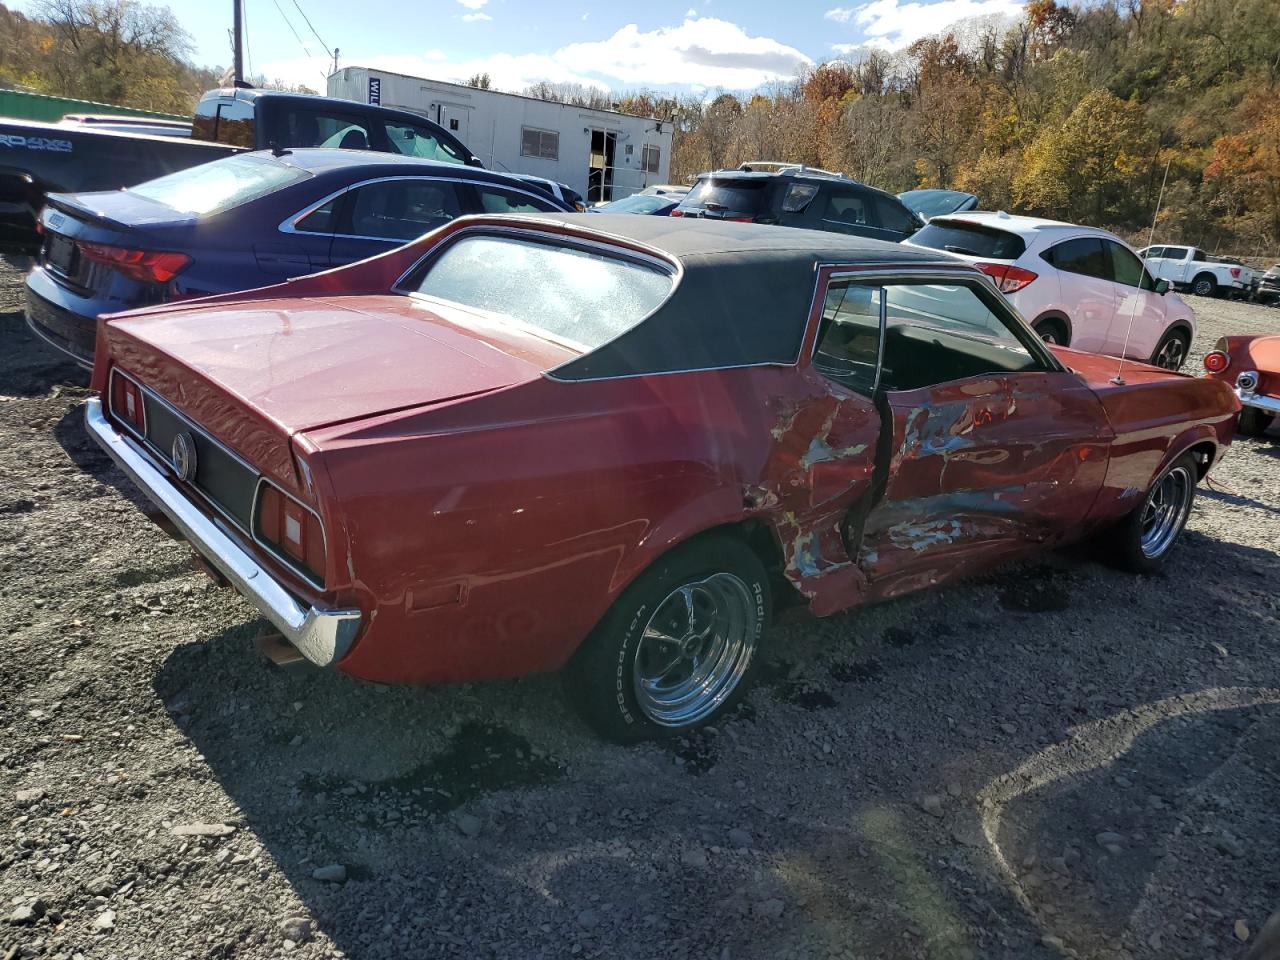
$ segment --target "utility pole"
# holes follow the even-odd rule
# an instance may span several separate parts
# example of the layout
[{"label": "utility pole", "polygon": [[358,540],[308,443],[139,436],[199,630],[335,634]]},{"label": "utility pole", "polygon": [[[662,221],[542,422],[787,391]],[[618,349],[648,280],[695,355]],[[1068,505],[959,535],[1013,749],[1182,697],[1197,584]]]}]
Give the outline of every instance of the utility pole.
[{"label": "utility pole", "polygon": [[232,0],[233,4],[233,57],[234,61],[233,78],[233,85],[238,86],[244,81],[243,64],[243,41],[242,0]]},{"label": "utility pole", "polygon": [[333,54],[333,68],[332,72],[335,73],[338,71],[339,63],[339,48],[335,47]]}]

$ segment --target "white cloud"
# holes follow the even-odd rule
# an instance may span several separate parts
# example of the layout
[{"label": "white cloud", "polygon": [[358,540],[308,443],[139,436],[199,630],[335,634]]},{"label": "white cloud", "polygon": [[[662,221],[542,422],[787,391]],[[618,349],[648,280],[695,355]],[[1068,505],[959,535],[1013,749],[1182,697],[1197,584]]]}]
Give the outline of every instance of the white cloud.
[{"label": "white cloud", "polygon": [[686,11],[685,17],[688,19],[693,18],[697,16],[697,12],[695,8],[691,7]]},{"label": "white cloud", "polygon": [[463,15],[461,18],[464,22],[491,21],[493,19],[490,15],[482,12],[474,12]]},{"label": "white cloud", "polygon": [[470,10],[479,10],[487,4],[488,0],[456,0],[460,5]]},{"label": "white cloud", "polygon": [[1024,9],[1023,0],[938,0],[934,3],[896,0],[873,0],[854,9],[837,8],[826,13],[827,18],[839,19],[832,14],[848,14],[839,22],[851,22],[862,28],[865,38],[864,43],[892,50],[900,49],[923,37],[944,33],[947,27],[958,21],[977,17],[1000,16],[1020,18]]},{"label": "white cloud", "polygon": [[[365,55],[344,50],[345,63],[440,80],[461,82],[478,73],[489,73],[497,90],[518,91],[538,81],[574,82],[605,89],[619,89],[644,85],[739,89],[752,89],[768,82],[793,77],[800,67],[812,65],[812,60],[799,50],[768,37],[751,36],[734,23],[710,17],[687,18],[680,25],[641,32],[635,24],[626,25],[604,40],[570,44],[549,54],[496,54],[481,58],[453,59],[439,50],[403,55]],[[270,76],[315,85],[315,60],[293,59],[264,64],[262,70]]]},{"label": "white cloud", "polygon": [[824,13],[824,18],[839,23],[847,23],[853,17],[856,12],[854,8],[844,8],[838,7],[829,10]]}]

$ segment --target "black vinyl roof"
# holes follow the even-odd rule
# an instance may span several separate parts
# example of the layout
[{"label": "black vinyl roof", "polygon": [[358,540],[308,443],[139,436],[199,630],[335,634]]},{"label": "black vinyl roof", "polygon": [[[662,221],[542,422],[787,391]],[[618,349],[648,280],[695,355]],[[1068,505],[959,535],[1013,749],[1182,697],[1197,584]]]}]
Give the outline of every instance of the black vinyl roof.
[{"label": "black vinyl roof", "polygon": [[632,241],[680,264],[684,275],[675,292],[653,313],[619,337],[553,371],[555,378],[576,380],[719,368],[769,363],[789,364],[797,361],[815,291],[816,272],[819,265],[957,266],[953,258],[888,242],[831,233],[776,226],[706,220],[618,214],[571,214],[556,218],[543,215],[515,218],[513,225],[554,224],[569,228],[588,239]]}]

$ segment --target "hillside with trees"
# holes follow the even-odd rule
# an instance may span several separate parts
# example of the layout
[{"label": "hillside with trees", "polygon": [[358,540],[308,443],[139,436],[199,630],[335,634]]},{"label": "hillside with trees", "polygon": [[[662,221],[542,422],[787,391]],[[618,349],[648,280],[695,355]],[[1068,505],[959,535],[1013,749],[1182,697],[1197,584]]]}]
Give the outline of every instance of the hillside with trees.
[{"label": "hillside with trees", "polygon": [[1275,254],[1280,248],[1280,14],[1275,0],[1115,0],[1076,7],[1032,0],[1023,21],[1009,29],[996,25],[974,36],[925,38],[897,57],[874,50],[855,63],[829,62],[787,84],[743,98],[726,92],[705,103],[688,100],[653,104],[677,123],[673,179],[753,159],[783,159],[846,172],[853,177],[894,192],[917,187],[944,187],[976,193],[983,206],[1086,222],[1146,236],[1167,171],[1159,235],[1239,255]]}]

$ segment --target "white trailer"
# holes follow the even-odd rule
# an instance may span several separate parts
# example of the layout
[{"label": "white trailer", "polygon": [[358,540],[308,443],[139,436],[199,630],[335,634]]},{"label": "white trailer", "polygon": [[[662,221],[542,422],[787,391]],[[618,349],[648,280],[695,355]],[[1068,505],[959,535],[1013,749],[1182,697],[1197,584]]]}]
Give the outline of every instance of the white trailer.
[{"label": "white trailer", "polygon": [[618,199],[668,181],[673,127],[671,122],[398,74],[372,68],[347,66],[328,76],[328,96],[412,111],[423,115],[452,131],[490,169],[538,176],[567,184],[592,202]]}]

